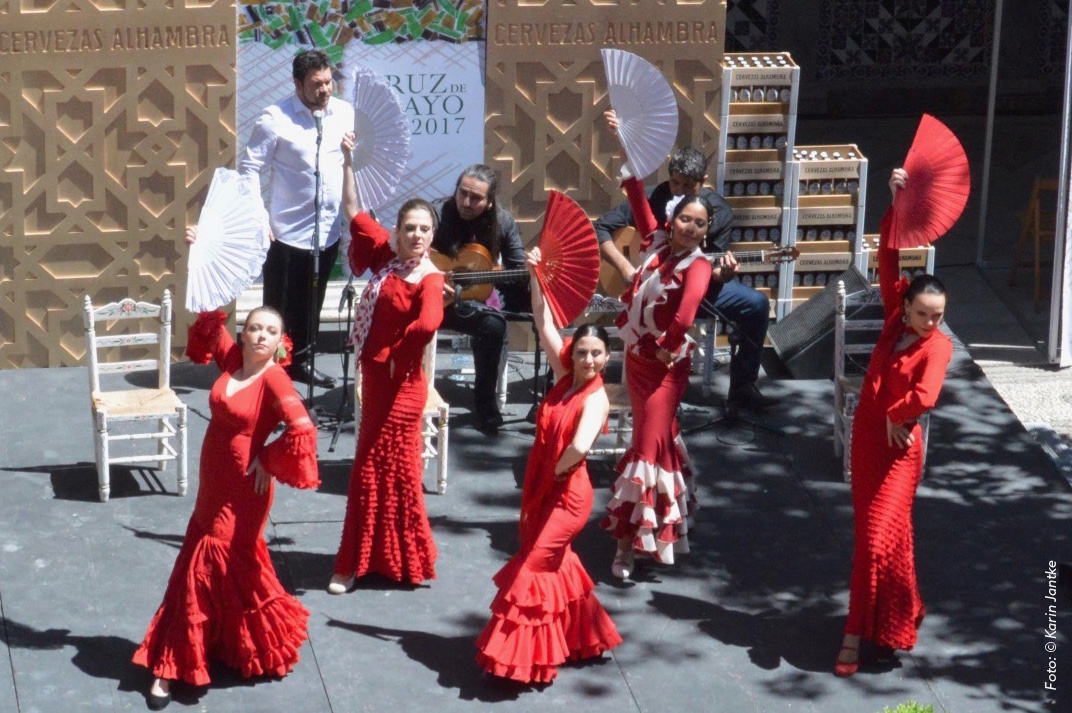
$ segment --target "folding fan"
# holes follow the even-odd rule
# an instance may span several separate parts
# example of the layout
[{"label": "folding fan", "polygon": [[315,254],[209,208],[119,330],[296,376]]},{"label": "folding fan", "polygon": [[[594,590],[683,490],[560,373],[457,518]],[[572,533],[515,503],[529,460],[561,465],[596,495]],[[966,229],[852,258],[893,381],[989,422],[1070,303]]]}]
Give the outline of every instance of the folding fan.
[{"label": "folding fan", "polygon": [[260,274],[269,245],[267,215],[256,195],[254,184],[241,178],[236,171],[218,167],[214,174],[199,218],[197,240],[190,246],[186,301],[186,308],[194,313],[216,309],[232,301]]},{"label": "folding fan", "polygon": [[397,188],[410,156],[409,147],[410,135],[406,113],[397,95],[383,76],[363,66],[357,66],[352,76],[356,143],[354,151],[354,168],[359,205],[367,210],[380,208],[387,203]]},{"label": "folding fan", "polygon": [[587,308],[596,290],[599,277],[600,255],[594,229],[584,211],[571,199],[558,191],[550,191],[543,225],[538,242],[542,259],[535,269],[535,274],[549,306],[556,326],[563,329]]},{"label": "folding fan", "polygon": [[897,227],[894,236],[894,247],[915,247],[935,241],[947,232],[963,212],[970,192],[970,174],[968,160],[962,146],[954,134],[942,123],[926,113],[922,118],[913,142],[903,166],[908,175],[905,188],[897,193],[893,207]]},{"label": "folding fan", "polygon": [[602,54],[611,102],[619,120],[619,136],[636,176],[641,179],[655,172],[666,159],[676,139],[678,127],[678,108],[672,88],[657,68],[637,55],[622,50],[602,49]]}]

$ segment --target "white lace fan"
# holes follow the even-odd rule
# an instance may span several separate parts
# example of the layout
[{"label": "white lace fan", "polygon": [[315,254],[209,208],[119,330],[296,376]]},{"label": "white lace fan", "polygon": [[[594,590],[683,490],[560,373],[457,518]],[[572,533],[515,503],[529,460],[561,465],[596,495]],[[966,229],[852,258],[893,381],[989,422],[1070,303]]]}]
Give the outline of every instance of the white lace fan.
[{"label": "white lace fan", "polygon": [[359,205],[366,210],[379,208],[387,203],[397,188],[410,157],[409,146],[410,133],[407,116],[399,98],[383,76],[363,66],[357,66],[352,76],[356,143],[354,154],[354,168]]},{"label": "white lace fan", "polygon": [[606,74],[611,104],[620,122],[619,136],[636,176],[641,179],[655,172],[666,159],[675,142],[678,128],[678,109],[676,99],[669,83],[656,67],[639,56],[622,50],[601,49]]},{"label": "white lace fan", "polygon": [[235,171],[224,168],[216,168],[199,218],[197,238],[190,248],[186,301],[186,308],[194,313],[216,309],[232,301],[260,274],[269,245],[267,216],[249,181],[241,179]]}]

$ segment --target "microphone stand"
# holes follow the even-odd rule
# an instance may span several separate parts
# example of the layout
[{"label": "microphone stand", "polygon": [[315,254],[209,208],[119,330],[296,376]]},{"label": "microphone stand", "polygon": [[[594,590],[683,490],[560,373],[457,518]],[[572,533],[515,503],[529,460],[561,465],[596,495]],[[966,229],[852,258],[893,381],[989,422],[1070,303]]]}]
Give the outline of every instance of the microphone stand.
[{"label": "microphone stand", "polygon": [[[741,415],[741,409],[731,406],[728,397],[722,415],[686,430],[682,430],[682,434],[687,435],[706,430],[714,426],[724,423],[731,428],[740,423],[764,430],[775,435],[785,435],[782,429],[774,425]],[[750,345],[762,349],[762,345],[758,345],[747,335],[743,335],[736,321],[731,320],[720,310],[715,306],[713,301],[706,298],[702,300],[702,307],[719,319],[726,325],[730,347],[730,365],[737,356],[741,338],[747,339]]]},{"label": "microphone stand", "polygon": [[314,110],[313,115],[317,130],[316,149],[314,164],[314,221],[312,241],[312,278],[310,286],[307,328],[307,358],[309,369],[306,404],[315,424],[318,420],[313,400],[314,376],[316,372],[315,365],[318,307],[320,255],[321,182],[320,161],[320,150],[323,136],[322,115],[321,110]]},{"label": "microphone stand", "polygon": [[[354,409],[351,405],[351,392],[349,386],[349,363],[350,349],[344,345],[342,353],[342,364],[343,370],[341,399],[335,415],[336,426],[327,451],[332,453],[340,436],[343,425],[355,419]],[[356,292],[353,283],[354,277],[352,273],[343,291],[339,306],[339,313],[341,314],[344,303],[346,307],[346,325],[345,334],[349,335],[352,323],[352,311]],[[359,364],[355,364],[355,368],[360,368]]]}]

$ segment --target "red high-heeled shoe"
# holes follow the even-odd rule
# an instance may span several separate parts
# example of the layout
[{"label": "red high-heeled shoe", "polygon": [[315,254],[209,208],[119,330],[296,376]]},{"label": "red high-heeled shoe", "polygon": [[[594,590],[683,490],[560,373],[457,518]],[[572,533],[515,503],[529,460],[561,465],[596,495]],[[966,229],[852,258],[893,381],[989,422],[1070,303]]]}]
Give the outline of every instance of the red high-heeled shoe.
[{"label": "red high-heeled shoe", "polygon": [[[859,665],[859,645],[853,646],[848,646],[842,645],[835,663],[834,672],[837,677],[847,677],[851,676],[857,672]],[[842,660],[842,653],[846,651],[856,652],[856,659],[851,662],[846,662]]]}]

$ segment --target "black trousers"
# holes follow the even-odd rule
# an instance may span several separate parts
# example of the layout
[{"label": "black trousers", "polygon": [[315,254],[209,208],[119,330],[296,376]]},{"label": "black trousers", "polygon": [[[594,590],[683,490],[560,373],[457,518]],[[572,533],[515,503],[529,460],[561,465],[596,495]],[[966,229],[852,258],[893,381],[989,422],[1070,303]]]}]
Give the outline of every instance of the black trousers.
[{"label": "black trousers", "polygon": [[445,309],[441,328],[466,334],[471,337],[474,360],[474,409],[478,417],[486,422],[496,420],[501,416],[497,393],[497,384],[500,360],[507,335],[507,320],[501,313],[479,302],[463,301],[454,303]]},{"label": "black trousers", "polygon": [[[318,288],[315,297],[312,293],[314,260],[312,251],[294,247],[274,240],[270,245],[263,269],[264,303],[276,309],[282,314],[286,331],[294,345],[293,363],[300,364],[308,358],[308,345],[319,329],[319,314],[325,298],[328,278],[339,252],[339,241],[320,251]],[[310,319],[310,299],[316,300],[311,324]]]},{"label": "black trousers", "polygon": [[[756,382],[760,369],[763,345],[768,330],[770,305],[769,300],[764,294],[735,280],[723,284],[713,278],[706,296],[700,307],[698,314],[702,316],[722,316],[736,323],[739,334],[738,346],[730,365],[730,393],[747,388]],[[721,314],[713,313],[705,306],[710,302]]]}]

